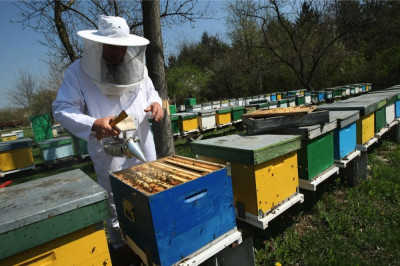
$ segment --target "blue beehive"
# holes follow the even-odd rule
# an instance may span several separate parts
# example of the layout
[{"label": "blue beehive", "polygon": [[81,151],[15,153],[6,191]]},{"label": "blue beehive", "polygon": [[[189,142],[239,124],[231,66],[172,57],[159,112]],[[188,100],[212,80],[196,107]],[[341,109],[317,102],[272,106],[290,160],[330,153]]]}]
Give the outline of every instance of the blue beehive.
[{"label": "blue beehive", "polygon": [[111,184],[119,221],[123,235],[128,241],[132,241],[146,256],[149,264],[166,265],[171,265],[181,260],[236,227],[231,177],[227,175],[226,166],[177,156],[170,156],[156,161],[137,166],[110,174]]},{"label": "blue beehive", "polygon": [[330,111],[330,116],[335,119],[337,119],[337,127],[334,131],[334,160],[341,160],[351,153],[356,150],[357,140],[357,135],[356,124],[358,119],[360,118],[359,111]]},{"label": "blue beehive", "polygon": [[324,91],[320,91],[319,93],[318,91],[318,100],[319,102],[323,102],[325,99],[325,95]]}]

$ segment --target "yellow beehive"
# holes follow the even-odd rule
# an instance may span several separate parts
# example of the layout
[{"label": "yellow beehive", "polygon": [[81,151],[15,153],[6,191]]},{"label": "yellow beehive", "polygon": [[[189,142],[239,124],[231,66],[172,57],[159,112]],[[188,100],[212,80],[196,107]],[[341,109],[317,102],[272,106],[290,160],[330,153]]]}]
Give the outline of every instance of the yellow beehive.
[{"label": "yellow beehive", "polygon": [[22,252],[0,261],[0,264],[5,265],[65,265],[111,265],[111,261],[108,248],[105,230],[96,230],[95,226],[93,225],[75,232],[38,246],[29,250]]},{"label": "yellow beehive", "polygon": [[17,140],[17,135],[14,133],[5,133],[7,134],[3,134],[2,133],[1,138],[3,142]]},{"label": "yellow beehive", "polygon": [[375,136],[375,113],[370,113],[369,115],[363,116],[357,121],[357,125],[356,127],[357,133],[357,144],[361,144],[362,145],[366,143]]},{"label": "yellow beehive", "polygon": [[216,124],[218,127],[221,126],[229,124],[232,122],[231,115],[232,108],[228,108],[224,109],[216,110]]},{"label": "yellow beehive", "polygon": [[21,169],[33,166],[34,165],[34,161],[31,146],[31,139],[21,139],[19,140],[11,141],[0,143],[0,172],[5,172],[17,169]]},{"label": "yellow beehive", "polygon": [[297,151],[300,147],[300,137],[288,135],[264,135],[250,136],[231,135],[227,136],[193,142],[192,149],[195,154],[199,155],[200,159],[222,164],[230,162],[235,206],[240,210],[240,205],[245,207],[245,212],[258,216],[261,213],[265,215],[288,198],[296,194],[299,184],[298,174]]}]

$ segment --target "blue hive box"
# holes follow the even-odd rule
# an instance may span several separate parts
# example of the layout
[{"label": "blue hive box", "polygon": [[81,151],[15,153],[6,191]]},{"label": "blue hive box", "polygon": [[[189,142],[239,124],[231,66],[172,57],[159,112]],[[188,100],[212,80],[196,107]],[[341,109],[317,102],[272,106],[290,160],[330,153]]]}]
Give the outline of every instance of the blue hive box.
[{"label": "blue hive box", "polygon": [[334,131],[334,160],[341,160],[347,156],[351,153],[356,150],[357,140],[357,135],[356,124],[358,119],[360,118],[359,111],[330,111],[330,116],[337,120],[338,127]]},{"label": "blue hive box", "polygon": [[227,173],[227,168],[223,165],[177,156],[171,156],[159,160],[119,171],[110,174],[110,179],[119,221],[124,238],[130,243],[132,241],[139,250],[138,254],[145,254],[148,265],[171,265],[180,261],[229,231],[236,228],[231,177]]}]

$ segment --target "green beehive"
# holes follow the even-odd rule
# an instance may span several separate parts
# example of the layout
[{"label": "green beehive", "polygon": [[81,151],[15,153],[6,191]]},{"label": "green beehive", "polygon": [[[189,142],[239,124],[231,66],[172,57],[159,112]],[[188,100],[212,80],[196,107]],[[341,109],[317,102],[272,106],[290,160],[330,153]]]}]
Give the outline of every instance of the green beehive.
[{"label": "green beehive", "polygon": [[187,98],[184,100],[185,106],[193,105],[196,105],[197,104],[196,102],[196,98]]},{"label": "green beehive", "polygon": [[171,127],[172,133],[175,137],[175,135],[179,135],[180,134],[178,122],[179,118],[179,116],[170,116],[171,122]]},{"label": "green beehive", "polygon": [[231,114],[232,116],[232,121],[236,121],[241,120],[241,115],[245,114],[246,112],[246,110],[244,106],[235,106],[237,107],[233,107],[232,110]]},{"label": "green beehive", "polygon": [[52,126],[50,116],[49,114],[40,114],[42,115],[38,115],[32,116],[30,117],[32,129],[36,142],[42,141],[54,138],[52,130]]},{"label": "green beehive", "polygon": [[169,105],[169,108],[170,114],[174,114],[178,112],[177,111],[176,105]]}]

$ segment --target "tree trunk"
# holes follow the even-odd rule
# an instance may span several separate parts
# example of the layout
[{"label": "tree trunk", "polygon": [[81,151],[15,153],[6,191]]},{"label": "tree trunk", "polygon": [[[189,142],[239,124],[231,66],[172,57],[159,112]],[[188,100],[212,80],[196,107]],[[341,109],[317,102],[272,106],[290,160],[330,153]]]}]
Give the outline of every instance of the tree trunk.
[{"label": "tree trunk", "polygon": [[167,88],[165,75],[164,60],[162,37],[160,19],[160,0],[143,0],[142,5],[143,21],[144,37],[149,39],[150,43],[147,48],[146,53],[146,61],[150,78],[152,79],[153,83],[163,102],[163,106],[165,113],[164,118],[158,123],[154,122],[153,127],[154,137],[157,155],[157,158],[166,157],[175,153],[174,143],[172,134],[170,118],[166,111],[169,109]]},{"label": "tree trunk", "polygon": [[54,20],[57,31],[59,38],[63,45],[68,56],[68,58],[71,63],[75,61],[77,57],[73,48],[71,45],[67,31],[67,30],[62,19],[62,13],[64,9],[63,8],[60,1],[55,1],[54,4]]}]

